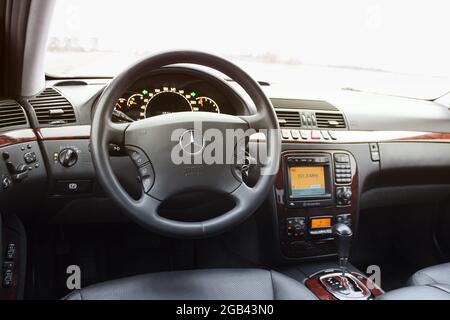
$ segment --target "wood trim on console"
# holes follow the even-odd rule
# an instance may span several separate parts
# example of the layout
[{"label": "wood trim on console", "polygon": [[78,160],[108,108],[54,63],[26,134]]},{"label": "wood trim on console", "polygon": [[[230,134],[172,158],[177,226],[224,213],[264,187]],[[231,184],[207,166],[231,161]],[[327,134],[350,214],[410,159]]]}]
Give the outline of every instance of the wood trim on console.
[{"label": "wood trim on console", "polygon": [[35,129],[36,133],[39,140],[60,140],[83,139],[90,139],[90,134],[91,126],[87,125],[81,126],[69,126],[61,127],[43,128]]},{"label": "wood trim on console", "polygon": [[[291,134],[289,139],[283,138],[283,143],[296,143],[303,144],[307,143],[330,144],[365,143],[392,142],[422,142],[445,143],[450,143],[450,133],[429,132],[411,131],[350,131],[304,130],[307,137],[307,139],[303,139],[297,134],[298,139],[294,139]],[[333,138],[325,139],[323,133],[328,136],[326,133],[330,133]],[[289,130],[283,129],[286,135],[288,131],[296,131],[300,132],[300,130]],[[310,138],[313,131],[314,133],[315,139]]]},{"label": "wood trim on console", "polygon": [[0,147],[3,147],[15,144],[36,141],[37,139],[36,135],[32,129],[19,129],[21,130],[16,130],[4,132],[0,133]]},{"label": "wood trim on console", "polygon": [[[323,139],[317,140],[306,139],[308,140],[296,139],[283,139],[283,143],[297,143],[301,144],[308,143],[343,144],[347,143],[394,142],[427,142],[450,143],[450,133],[425,132],[413,131],[328,131],[333,133],[335,140],[327,140]],[[39,140],[59,140],[82,139],[90,139],[91,125],[80,125],[78,126],[67,126],[35,129],[37,136]],[[316,131],[320,134],[320,130],[306,130],[307,132]]]},{"label": "wood trim on console", "polygon": [[[313,276],[309,278],[305,281],[305,286],[310,290],[321,300],[337,300],[337,298],[332,295],[320,282],[320,277],[328,273],[327,272],[323,272]],[[372,298],[376,298],[384,294],[383,290],[382,290],[373,282],[364,275],[353,272],[350,273],[362,282],[370,291]]]},{"label": "wood trim on console", "polygon": [[423,141],[442,142],[450,142],[450,133],[426,133],[424,134],[400,139],[397,141]]}]

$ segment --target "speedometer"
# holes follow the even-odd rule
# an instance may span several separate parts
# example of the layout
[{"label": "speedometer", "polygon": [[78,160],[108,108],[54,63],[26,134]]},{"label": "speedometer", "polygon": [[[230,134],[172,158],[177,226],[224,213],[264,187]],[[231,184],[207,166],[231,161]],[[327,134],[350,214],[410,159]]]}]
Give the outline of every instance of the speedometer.
[{"label": "speedometer", "polygon": [[150,94],[149,100],[145,107],[145,117],[150,117],[170,113],[179,112],[192,111],[191,103],[190,99],[190,95],[185,95],[183,90],[178,90],[174,88],[165,87],[161,89],[155,89],[153,93]]}]

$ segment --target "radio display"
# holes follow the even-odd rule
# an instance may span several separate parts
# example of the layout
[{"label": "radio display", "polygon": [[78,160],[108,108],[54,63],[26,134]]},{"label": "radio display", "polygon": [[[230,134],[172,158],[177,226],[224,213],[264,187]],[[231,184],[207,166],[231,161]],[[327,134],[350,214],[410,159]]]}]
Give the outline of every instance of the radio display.
[{"label": "radio display", "polygon": [[311,220],[311,229],[317,229],[326,228],[330,228],[331,226],[331,218],[316,218]]},{"label": "radio display", "polygon": [[290,183],[291,195],[294,197],[303,197],[323,195],[326,194],[325,179],[325,168],[322,166],[308,166],[302,167],[298,166],[289,167],[290,179]]}]

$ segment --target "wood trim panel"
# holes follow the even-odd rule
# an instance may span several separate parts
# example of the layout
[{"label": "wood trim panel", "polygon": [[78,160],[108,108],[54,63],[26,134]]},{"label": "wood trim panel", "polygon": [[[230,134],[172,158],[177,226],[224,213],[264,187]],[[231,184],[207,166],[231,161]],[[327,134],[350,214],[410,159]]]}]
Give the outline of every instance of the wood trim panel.
[{"label": "wood trim panel", "polygon": [[[305,286],[309,289],[321,300],[337,300],[320,282],[320,277],[326,274],[326,272],[322,272],[312,276],[305,281]],[[360,280],[370,291],[372,298],[376,298],[380,296],[385,293],[377,285],[365,276],[359,273],[351,272],[351,274]]]},{"label": "wood trim panel", "polygon": [[320,283],[319,278],[321,276],[315,276],[310,278],[309,278],[305,281],[305,285],[315,296],[321,300],[337,300],[331,293],[326,290],[324,286]]},{"label": "wood trim panel", "polygon": [[[308,140],[296,139],[283,139],[283,143],[297,143],[301,144],[308,143],[317,143],[334,144],[357,143],[384,142],[433,142],[450,143],[450,133],[425,132],[413,131],[332,131],[337,140],[327,140],[323,139],[317,140],[306,139]],[[39,140],[59,140],[82,139],[90,139],[91,125],[81,125],[79,126],[69,126],[46,128],[40,128],[35,130]],[[305,130],[309,132],[314,131],[321,133],[320,130]]]},{"label": "wood trim panel", "polygon": [[[303,144],[307,143],[332,144],[358,143],[397,142],[417,142],[450,143],[450,133],[427,132],[411,131],[347,131],[305,130],[309,137],[313,131],[316,139],[310,139],[312,138],[304,139],[300,138],[296,139],[290,138],[289,139],[283,138],[283,143],[294,143]],[[329,139],[325,140],[321,132],[326,132],[331,132],[334,139]],[[316,138],[320,136],[320,140]]]},{"label": "wood trim panel", "polygon": [[0,133],[0,147],[3,147],[15,144],[36,141],[37,139],[36,135],[32,129],[19,129],[21,130],[16,130],[5,132]]},{"label": "wood trim panel", "polygon": [[60,140],[83,139],[90,139],[90,134],[91,126],[87,125],[82,126],[69,126],[63,127],[41,128],[35,130],[39,140]]}]

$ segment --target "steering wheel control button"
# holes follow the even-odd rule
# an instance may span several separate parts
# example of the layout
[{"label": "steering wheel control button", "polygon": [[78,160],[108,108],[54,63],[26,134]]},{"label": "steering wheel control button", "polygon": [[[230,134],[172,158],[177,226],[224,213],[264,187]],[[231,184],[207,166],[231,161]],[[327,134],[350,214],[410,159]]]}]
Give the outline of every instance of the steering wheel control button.
[{"label": "steering wheel control button", "polygon": [[146,193],[149,192],[153,184],[154,180],[154,175],[152,166],[149,164],[148,164],[140,168],[139,169],[140,179],[142,183],[143,188]]},{"label": "steering wheel control button", "polygon": [[147,157],[143,151],[137,148],[131,147],[127,147],[127,150],[130,157],[135,164],[138,168],[149,162],[148,158]]},{"label": "steering wheel control button", "polygon": [[88,180],[65,180],[61,181],[57,181],[56,184],[56,192],[61,195],[82,194],[90,193],[92,190],[92,181]]},{"label": "steering wheel control button", "polygon": [[78,160],[78,156],[77,151],[72,148],[66,148],[62,150],[61,150],[58,155],[58,162],[63,166],[67,168],[74,166],[77,162]]}]

